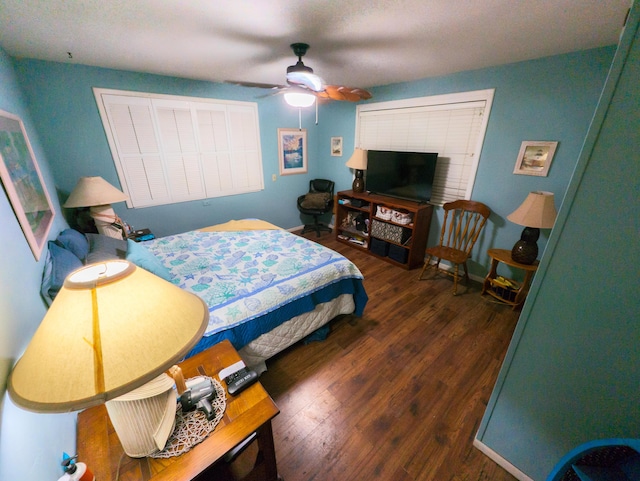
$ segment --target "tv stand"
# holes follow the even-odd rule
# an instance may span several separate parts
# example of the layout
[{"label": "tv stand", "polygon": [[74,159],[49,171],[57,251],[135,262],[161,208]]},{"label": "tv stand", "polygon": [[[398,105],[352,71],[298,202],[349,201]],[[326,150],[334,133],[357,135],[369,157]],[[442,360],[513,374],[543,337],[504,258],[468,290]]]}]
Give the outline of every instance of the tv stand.
[{"label": "tv stand", "polygon": [[364,192],[359,194],[349,190],[336,193],[335,210],[335,231],[337,240],[404,269],[414,269],[423,265],[433,209],[431,204]]}]

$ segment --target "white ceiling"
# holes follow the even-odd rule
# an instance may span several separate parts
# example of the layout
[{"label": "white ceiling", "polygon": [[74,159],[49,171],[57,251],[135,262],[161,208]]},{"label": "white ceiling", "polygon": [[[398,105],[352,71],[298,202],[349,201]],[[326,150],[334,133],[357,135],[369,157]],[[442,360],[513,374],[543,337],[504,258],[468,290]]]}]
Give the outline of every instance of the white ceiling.
[{"label": "white ceiling", "polygon": [[287,67],[297,61],[288,45],[294,42],[304,42],[312,45],[303,61],[330,84],[365,88],[531,59],[617,43],[631,0],[187,0],[0,0],[0,45],[9,55],[215,81],[233,80],[283,84]]}]

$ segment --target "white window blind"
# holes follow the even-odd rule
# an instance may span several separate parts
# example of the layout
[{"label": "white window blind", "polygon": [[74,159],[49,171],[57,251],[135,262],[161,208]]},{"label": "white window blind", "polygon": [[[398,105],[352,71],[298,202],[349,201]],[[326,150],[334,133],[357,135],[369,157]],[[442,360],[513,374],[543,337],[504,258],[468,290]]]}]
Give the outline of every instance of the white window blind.
[{"label": "white window blind", "polygon": [[257,107],[256,103],[227,101],[94,89],[96,98],[121,184],[130,198],[129,207],[142,207],[258,191],[264,188]]},{"label": "white window blind", "polygon": [[438,205],[457,199],[470,199],[494,90],[487,90],[440,96],[418,98],[399,101],[363,105],[358,107],[356,134],[356,145],[367,150],[384,150],[414,152],[438,152],[438,156],[431,202]]}]

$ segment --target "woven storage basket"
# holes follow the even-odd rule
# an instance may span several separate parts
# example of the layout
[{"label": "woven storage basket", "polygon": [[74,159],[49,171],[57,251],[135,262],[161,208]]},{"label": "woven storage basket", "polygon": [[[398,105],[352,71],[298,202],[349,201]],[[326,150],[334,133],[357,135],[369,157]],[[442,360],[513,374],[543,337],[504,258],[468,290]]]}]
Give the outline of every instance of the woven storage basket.
[{"label": "woven storage basket", "polygon": [[380,239],[393,242],[398,244],[402,244],[408,240],[411,235],[411,229],[409,229],[379,221],[373,219],[371,229],[371,236]]}]

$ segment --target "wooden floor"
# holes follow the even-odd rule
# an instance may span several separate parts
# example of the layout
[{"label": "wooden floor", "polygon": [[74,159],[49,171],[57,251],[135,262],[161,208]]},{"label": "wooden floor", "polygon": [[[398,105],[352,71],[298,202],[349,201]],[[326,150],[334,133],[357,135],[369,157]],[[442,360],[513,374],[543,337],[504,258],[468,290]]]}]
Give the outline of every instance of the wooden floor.
[{"label": "wooden floor", "polygon": [[481,480],[504,481],[516,479],[475,448],[472,444],[519,314],[480,295],[480,284],[472,282],[468,288],[462,285],[457,296],[451,296],[452,280],[444,275],[434,280],[417,281],[419,270],[406,271],[335,241],[333,234],[324,234],[319,240],[313,232],[306,236],[336,250],[352,260],[363,273],[369,300],[362,318],[345,316],[333,322],[331,332],[325,341],[296,345],[267,362],[268,371],[261,376],[261,381],[281,410],[273,425],[279,472],[285,481],[351,481],[376,479],[395,481],[477,481]]}]

